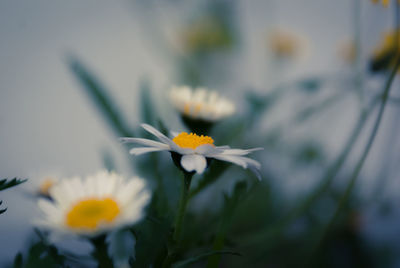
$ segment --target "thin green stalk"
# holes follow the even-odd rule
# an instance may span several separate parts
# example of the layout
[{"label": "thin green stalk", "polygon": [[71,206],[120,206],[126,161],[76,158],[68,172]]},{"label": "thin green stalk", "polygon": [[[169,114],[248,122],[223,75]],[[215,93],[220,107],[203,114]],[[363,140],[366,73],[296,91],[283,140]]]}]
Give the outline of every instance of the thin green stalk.
[{"label": "thin green stalk", "polygon": [[95,237],[90,239],[90,240],[94,247],[94,252],[93,250],[92,255],[98,262],[98,267],[101,268],[113,268],[114,266],[113,262],[108,253],[106,239],[106,235],[102,235]]},{"label": "thin green stalk", "polygon": [[181,196],[180,198],[178,210],[175,222],[175,227],[173,237],[175,241],[179,241],[180,239],[181,234],[183,225],[183,221],[186,210],[187,205],[189,198],[189,194],[190,186],[193,175],[193,173],[185,172],[184,173],[184,179],[181,191]]},{"label": "thin green stalk", "polygon": [[183,228],[183,223],[187,205],[189,200],[189,192],[192,178],[194,174],[193,172],[189,172],[183,171],[184,175],[184,178],[181,190],[181,195],[179,203],[178,209],[175,220],[175,227],[172,235],[173,241],[173,246],[163,263],[162,267],[166,268],[171,266],[173,262],[176,255],[176,251],[179,247],[179,245]]},{"label": "thin green stalk", "polygon": [[313,251],[312,257],[317,253],[327,235],[339,217],[342,211],[344,206],[348,201],[353,189],[359,174],[362,168],[369,153],[376,136],[378,130],[383,116],[388,98],[393,80],[400,65],[400,57],[398,57],[395,65],[389,76],[388,80],[385,84],[383,92],[382,99],[378,114],[374,124],[374,126],[370,135],[367,143],[362,155],[357,164],[352,174],[348,185],[346,188],[345,192],[339,201],[337,207],[333,216],[324,230]]},{"label": "thin green stalk", "polygon": [[363,85],[362,59],[361,54],[361,35],[362,31],[361,8],[361,0],[354,0],[353,3],[353,17],[354,35],[355,57],[354,63],[355,75],[355,81],[360,98],[361,102],[362,101],[364,96]]}]

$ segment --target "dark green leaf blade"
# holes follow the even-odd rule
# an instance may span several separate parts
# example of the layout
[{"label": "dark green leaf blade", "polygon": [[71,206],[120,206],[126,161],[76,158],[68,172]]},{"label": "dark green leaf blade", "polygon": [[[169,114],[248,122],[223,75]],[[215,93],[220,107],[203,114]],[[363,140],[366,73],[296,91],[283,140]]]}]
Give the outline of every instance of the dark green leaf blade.
[{"label": "dark green leaf blade", "polygon": [[128,137],[134,136],[132,130],[127,126],[126,122],[106,89],[98,79],[77,59],[71,56],[68,59],[68,63],[69,67],[72,72],[83,86],[83,88],[98,108],[103,114],[106,117],[109,124],[115,132],[117,136],[121,136]]},{"label": "dark green leaf blade", "polygon": [[8,181],[5,179],[0,180],[0,191],[16,186],[27,181],[27,179],[23,179],[13,178],[12,180]]}]

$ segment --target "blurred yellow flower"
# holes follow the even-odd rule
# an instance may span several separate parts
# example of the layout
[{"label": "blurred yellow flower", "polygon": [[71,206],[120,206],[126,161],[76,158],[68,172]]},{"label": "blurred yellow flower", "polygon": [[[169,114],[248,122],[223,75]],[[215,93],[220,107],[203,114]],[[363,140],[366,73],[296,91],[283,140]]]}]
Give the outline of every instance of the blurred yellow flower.
[{"label": "blurred yellow flower", "polygon": [[345,62],[349,64],[353,64],[356,59],[357,53],[357,49],[354,41],[350,40],[345,40],[340,43],[339,42],[338,53],[340,58]]},{"label": "blurred yellow flower", "polygon": [[305,38],[293,32],[282,30],[275,30],[269,35],[268,39],[268,43],[269,47],[275,56],[279,58],[293,58],[302,55],[306,50],[306,46],[307,42]]},{"label": "blurred yellow flower", "polygon": [[[390,0],[381,0],[383,1],[377,0],[370,0],[375,4],[376,4],[380,2],[381,2],[384,7],[388,7],[390,2]],[[400,3],[400,0],[396,1],[399,3]]]},{"label": "blurred yellow flower", "polygon": [[395,31],[385,32],[380,42],[374,50],[372,54],[371,61],[371,71],[380,71],[388,68],[393,65],[396,57],[396,54],[400,53],[400,30]]},{"label": "blurred yellow flower", "polygon": [[208,16],[202,18],[188,26],[182,33],[182,41],[185,49],[190,52],[204,52],[229,48],[232,44],[233,38],[229,28],[216,18]]}]

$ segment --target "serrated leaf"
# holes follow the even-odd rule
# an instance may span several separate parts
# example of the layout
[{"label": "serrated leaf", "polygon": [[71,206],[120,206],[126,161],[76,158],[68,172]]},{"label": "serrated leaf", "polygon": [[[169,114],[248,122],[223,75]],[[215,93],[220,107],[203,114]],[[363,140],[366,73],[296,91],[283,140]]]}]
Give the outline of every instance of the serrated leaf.
[{"label": "serrated leaf", "polygon": [[109,125],[115,132],[118,137],[120,136],[129,137],[134,136],[132,130],[128,126],[117,106],[110,96],[108,91],[98,79],[77,59],[73,57],[68,57],[68,63],[69,67],[78,80],[83,86],[83,88],[107,120]]},{"label": "serrated leaf", "polygon": [[27,179],[23,179],[13,178],[12,180],[8,181],[5,179],[0,180],[0,191],[16,186],[27,181]]},{"label": "serrated leaf", "polygon": [[195,257],[190,258],[184,261],[179,262],[174,265],[173,264],[173,268],[182,268],[200,261],[203,259],[207,258],[214,255],[227,255],[242,256],[240,253],[232,251],[222,250],[218,250],[220,251],[213,251],[207,252],[203,254],[199,255]]}]

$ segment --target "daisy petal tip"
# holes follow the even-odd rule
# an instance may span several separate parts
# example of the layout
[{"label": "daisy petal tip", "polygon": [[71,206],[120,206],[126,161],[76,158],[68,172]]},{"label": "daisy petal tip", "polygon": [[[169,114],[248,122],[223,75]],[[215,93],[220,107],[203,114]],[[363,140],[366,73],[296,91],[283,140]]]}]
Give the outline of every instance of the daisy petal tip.
[{"label": "daisy petal tip", "polygon": [[123,144],[128,142],[128,138],[126,137],[121,137],[117,139],[119,140],[118,141],[121,143],[123,143]]}]

